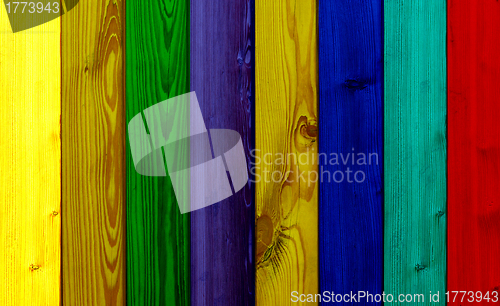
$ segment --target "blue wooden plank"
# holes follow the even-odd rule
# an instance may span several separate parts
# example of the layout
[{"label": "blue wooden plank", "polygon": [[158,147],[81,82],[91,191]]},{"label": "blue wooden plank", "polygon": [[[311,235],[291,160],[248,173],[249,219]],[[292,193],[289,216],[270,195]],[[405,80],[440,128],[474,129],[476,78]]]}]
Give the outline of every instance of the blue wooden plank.
[{"label": "blue wooden plank", "polygon": [[[319,233],[320,292],[332,291],[336,294],[364,291],[373,294],[382,294],[383,276],[383,100],[383,0],[359,1],[319,1],[319,142],[320,160]],[[361,305],[380,305],[380,302],[371,301],[361,300]]]}]

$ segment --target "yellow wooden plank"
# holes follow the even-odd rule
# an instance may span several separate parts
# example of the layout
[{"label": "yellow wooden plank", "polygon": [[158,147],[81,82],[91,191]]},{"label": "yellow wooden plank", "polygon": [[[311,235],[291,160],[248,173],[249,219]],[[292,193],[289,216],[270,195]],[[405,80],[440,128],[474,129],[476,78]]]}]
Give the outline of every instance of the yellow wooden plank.
[{"label": "yellow wooden plank", "polygon": [[125,113],[123,61],[124,57],[124,42],[123,31],[124,19],[123,0],[88,0],[81,1],[70,11],[61,17],[62,47],[62,160],[63,238],[63,258],[62,262],[63,282],[63,303],[68,306],[107,305],[119,306],[125,304],[126,297],[125,290],[125,184]]},{"label": "yellow wooden plank", "polygon": [[[317,81],[318,75],[316,1],[288,0],[273,1],[265,0],[256,0],[256,7],[256,154],[256,262],[257,266],[256,279],[256,305],[291,305],[291,292],[296,291],[300,294],[313,294],[318,292],[318,212],[317,155]],[[280,154],[286,157],[284,163],[280,161]]]},{"label": "yellow wooden plank", "polygon": [[60,195],[61,148],[60,141],[60,95],[61,91],[60,72],[60,20],[56,19],[45,24],[13,34],[10,27],[5,9],[1,6],[0,11],[0,281],[0,305],[33,305],[60,305]]}]

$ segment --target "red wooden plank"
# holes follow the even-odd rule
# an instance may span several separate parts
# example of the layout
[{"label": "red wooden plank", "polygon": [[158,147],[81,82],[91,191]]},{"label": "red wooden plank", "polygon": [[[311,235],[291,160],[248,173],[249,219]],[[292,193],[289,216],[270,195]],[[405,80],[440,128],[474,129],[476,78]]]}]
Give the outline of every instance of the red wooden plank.
[{"label": "red wooden plank", "polygon": [[470,302],[469,293],[480,291],[484,296],[488,291],[490,299],[497,296],[500,285],[500,103],[500,57],[498,51],[498,44],[500,24],[500,1],[494,0],[470,1],[448,0],[448,126],[449,148],[448,175],[449,179],[448,194],[449,199],[448,210],[448,291],[463,290],[468,292],[462,303],[462,293],[453,301],[454,294],[450,295],[450,305],[491,305],[493,301]]}]

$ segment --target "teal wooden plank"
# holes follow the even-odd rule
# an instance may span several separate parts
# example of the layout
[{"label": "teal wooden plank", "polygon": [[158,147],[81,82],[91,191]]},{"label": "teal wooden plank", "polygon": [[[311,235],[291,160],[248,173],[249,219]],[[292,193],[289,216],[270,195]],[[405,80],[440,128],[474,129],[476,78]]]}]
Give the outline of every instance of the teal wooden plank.
[{"label": "teal wooden plank", "polygon": [[385,188],[384,201],[385,209],[384,232],[384,292],[394,294],[395,299],[401,294],[423,294],[426,302],[417,302],[413,301],[412,305],[430,305],[429,292],[440,292],[441,296],[440,302],[431,305],[445,305],[443,296],[446,286],[446,111],[447,104],[446,93],[446,0],[420,1],[387,0],[384,6],[384,125],[385,132],[384,147],[384,184]]}]

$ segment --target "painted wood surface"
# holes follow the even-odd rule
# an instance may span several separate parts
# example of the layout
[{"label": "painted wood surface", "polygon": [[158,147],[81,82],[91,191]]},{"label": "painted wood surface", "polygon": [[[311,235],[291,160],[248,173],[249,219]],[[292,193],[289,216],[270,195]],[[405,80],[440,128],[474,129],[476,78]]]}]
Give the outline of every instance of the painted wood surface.
[{"label": "painted wood surface", "polygon": [[[207,129],[231,129],[240,133],[247,158],[253,147],[253,104],[254,98],[253,87],[254,61],[253,0],[228,0],[212,2],[203,0],[191,0],[191,43],[190,48],[191,64],[191,91],[196,91]],[[191,305],[254,305],[255,292],[253,248],[254,240],[254,189],[250,181],[246,187],[231,197],[214,205],[191,213]],[[249,167],[251,160],[246,160]]]},{"label": "painted wood surface", "polygon": [[[384,230],[384,292],[395,294],[426,294],[427,303],[413,303],[417,305],[428,305],[429,291],[443,293],[446,288],[446,124],[446,1],[414,1],[390,0],[384,2],[384,130],[384,203],[385,207]],[[432,305],[446,305],[442,299]]]},{"label": "painted wood surface", "polygon": [[255,159],[256,201],[256,305],[291,305],[291,291],[297,291],[305,294],[318,292],[318,204],[317,163],[312,160],[317,154],[317,81],[318,77],[317,20],[317,1],[278,1],[256,0],[256,70],[255,74],[256,84],[256,155]]},{"label": "painted wood surface", "polygon": [[462,293],[453,301],[454,294],[450,296],[450,305],[492,305],[496,295],[500,301],[500,192],[499,188],[500,180],[500,89],[497,85],[500,81],[500,58],[498,54],[498,30],[500,26],[500,3],[494,0],[478,1],[461,1],[449,0],[448,5],[448,133],[449,140],[448,175],[449,216],[448,221],[448,291],[461,290],[481,292],[484,297],[488,291],[491,301],[471,302],[469,292],[462,302]]},{"label": "painted wood surface", "polygon": [[62,206],[63,218],[62,268],[63,274],[62,297],[64,305],[125,305],[125,277],[125,138],[124,59],[124,1],[82,1],[72,10],[61,17],[62,105]]},{"label": "painted wood surface", "polygon": [[[127,305],[189,305],[190,296],[190,221],[189,214],[180,214],[171,182],[168,177],[148,177],[139,175],[135,170],[127,140],[127,188],[126,195],[127,219]],[[189,92],[189,0],[177,0],[173,1],[161,0],[133,0],[127,2],[126,17],[126,93],[127,100],[126,113],[127,122],[144,109],[168,98]]]},{"label": "painted wood surface", "polygon": [[60,20],[56,19],[39,26],[13,34],[8,21],[6,10],[3,5],[0,9],[0,195],[0,278],[2,282],[0,289],[0,304],[9,306],[38,305],[46,305],[55,306],[60,304],[61,220],[61,186],[60,173],[61,169],[60,104],[61,100],[60,55]]},{"label": "painted wood surface", "polygon": [[[379,0],[366,1],[319,1],[319,122],[319,159],[320,175],[319,216],[319,260],[320,292],[333,291],[338,294],[362,291],[381,294],[383,278],[383,165],[383,2]],[[382,304],[363,300],[362,304],[373,305]]]}]

